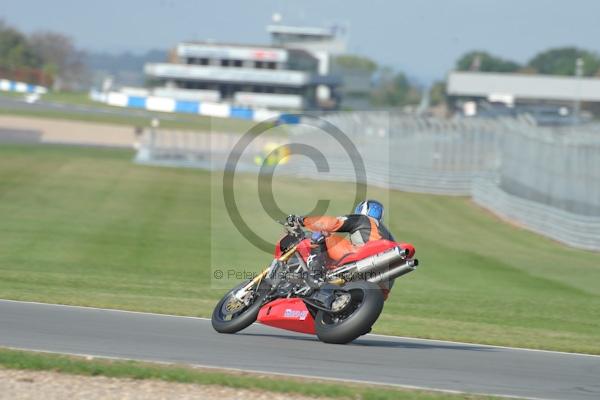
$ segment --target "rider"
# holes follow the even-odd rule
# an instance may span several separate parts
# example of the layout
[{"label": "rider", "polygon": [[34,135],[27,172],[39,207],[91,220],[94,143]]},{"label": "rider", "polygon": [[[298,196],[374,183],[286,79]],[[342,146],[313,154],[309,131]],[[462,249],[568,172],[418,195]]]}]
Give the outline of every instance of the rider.
[{"label": "rider", "polygon": [[[313,241],[319,241],[319,233],[323,234],[326,253],[330,259],[337,261],[354,251],[369,241],[383,239],[394,241],[393,236],[383,223],[384,207],[378,200],[365,200],[357,205],[353,214],[336,217],[328,216],[308,216],[304,217],[293,215],[287,216],[287,223],[291,225],[298,223],[311,231],[316,232],[313,236]],[[309,265],[313,271],[324,266],[324,253],[315,245],[315,262]],[[350,240],[338,235],[330,235],[336,232],[349,233]],[[384,288],[385,297],[390,288]]]}]

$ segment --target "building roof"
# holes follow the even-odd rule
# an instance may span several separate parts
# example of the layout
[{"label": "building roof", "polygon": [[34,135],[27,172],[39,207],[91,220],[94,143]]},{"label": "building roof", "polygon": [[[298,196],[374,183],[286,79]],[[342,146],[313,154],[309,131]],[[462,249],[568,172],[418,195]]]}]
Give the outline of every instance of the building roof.
[{"label": "building roof", "polygon": [[258,60],[284,62],[288,60],[288,50],[280,48],[276,48],[264,46],[249,46],[213,43],[184,43],[177,44],[176,50],[178,57],[196,57],[221,58],[247,60]]},{"label": "building roof", "polygon": [[569,101],[578,100],[596,102],[600,101],[600,78],[591,78],[560,76],[516,74],[506,73],[463,72],[453,71],[448,75],[447,91],[448,95],[481,97],[498,96],[511,96],[515,99],[535,99]]},{"label": "building roof", "polygon": [[287,50],[284,46],[280,45],[269,44],[265,44],[232,42],[224,42],[212,40],[186,40],[178,43],[178,45],[194,45],[212,47],[228,47],[251,48],[267,48],[272,49]]},{"label": "building roof", "polygon": [[307,27],[292,26],[280,25],[267,25],[267,31],[272,34],[274,33],[285,34],[303,35],[318,36],[335,36],[335,28]]},{"label": "building roof", "polygon": [[199,47],[218,49],[228,48],[250,50],[260,51],[261,50],[272,50],[278,52],[284,52],[295,56],[306,57],[316,59],[314,55],[307,51],[300,48],[288,47],[281,45],[248,44],[239,43],[208,41],[199,41],[184,41],[177,44],[176,50],[185,47],[191,48],[196,46]]}]

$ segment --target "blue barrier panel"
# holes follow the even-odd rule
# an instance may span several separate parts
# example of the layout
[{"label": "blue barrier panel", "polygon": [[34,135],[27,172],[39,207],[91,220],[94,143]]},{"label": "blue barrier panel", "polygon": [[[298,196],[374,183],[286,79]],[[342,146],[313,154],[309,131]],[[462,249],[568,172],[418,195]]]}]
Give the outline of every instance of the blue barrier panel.
[{"label": "blue barrier panel", "polygon": [[254,113],[252,109],[237,107],[231,107],[230,112],[230,117],[233,118],[247,119],[251,120],[253,119],[253,115]]},{"label": "blue barrier panel", "polygon": [[281,114],[278,118],[278,123],[281,124],[290,124],[288,125],[295,124],[299,124],[300,122],[300,116],[296,114]]},{"label": "blue barrier panel", "polygon": [[5,80],[0,90],[5,91],[10,91],[17,92],[17,89],[19,89],[19,93],[35,93],[39,92],[44,93],[46,92],[46,88],[41,86],[24,82],[16,81]]},{"label": "blue barrier panel", "polygon": [[196,101],[181,101],[177,100],[175,103],[175,112],[190,113],[198,114],[199,113],[200,103]]},{"label": "blue barrier panel", "polygon": [[128,99],[127,105],[128,107],[139,108],[146,108],[146,97],[133,96],[129,96]]}]

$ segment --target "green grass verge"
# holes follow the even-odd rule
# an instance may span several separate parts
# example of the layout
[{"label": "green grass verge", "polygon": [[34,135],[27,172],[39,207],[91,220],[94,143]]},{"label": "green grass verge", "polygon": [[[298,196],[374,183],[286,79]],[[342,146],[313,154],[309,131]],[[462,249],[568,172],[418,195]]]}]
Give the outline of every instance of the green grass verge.
[{"label": "green grass verge", "polygon": [[45,101],[56,102],[67,104],[82,105],[94,105],[96,106],[103,104],[92,100],[91,100],[87,91],[79,91],[75,92],[69,91],[50,91],[40,97]]},{"label": "green grass verge", "polygon": [[[30,109],[3,107],[0,111],[0,115],[13,115],[40,118],[47,118],[99,123],[146,127],[150,125],[150,120],[154,117],[159,118],[161,128],[174,129],[210,131],[216,127],[221,131],[230,132],[245,132],[253,126],[254,122],[238,119],[233,119],[201,116],[201,115],[164,113],[158,112],[149,112],[149,116],[139,116],[132,112],[131,115],[118,115],[106,113],[84,113],[65,110],[48,110]],[[68,105],[84,105],[100,110],[116,110],[123,111],[128,109],[106,105],[86,99],[87,94],[78,92],[52,92],[43,96],[41,100],[62,103]],[[23,98],[23,93],[0,92],[0,97]],[[176,119],[172,119],[175,115]]]},{"label": "green grass verge", "polygon": [[[0,298],[83,305],[207,317],[229,283],[220,286],[211,281],[211,267],[241,266],[256,271],[270,261],[268,256],[237,237],[220,205],[213,201],[222,189],[219,175],[197,170],[134,166],[130,151],[45,146],[1,145],[0,156]],[[388,225],[398,238],[415,243],[421,264],[418,271],[399,279],[374,330],[378,333],[600,354],[600,254],[572,249],[502,222],[464,198],[390,192],[388,201],[386,193],[374,188],[369,194],[388,202]],[[275,193],[281,207],[306,213],[318,198],[336,197],[349,203],[335,206],[333,213],[346,211],[353,199],[353,185],[305,180],[275,180]],[[256,177],[239,175],[242,214],[267,237],[278,238],[280,227],[269,222],[256,201]]]},{"label": "green grass verge", "polygon": [[162,380],[173,382],[223,386],[241,389],[250,389],[280,393],[295,394],[317,397],[359,399],[365,400],[410,399],[416,400],[439,399],[490,399],[494,397],[475,395],[458,395],[418,390],[395,389],[354,384],[344,382],[336,383],[297,378],[288,378],[279,376],[197,368],[132,361],[117,361],[102,359],[87,360],[81,357],[69,356],[4,349],[0,349],[0,367],[25,370],[51,370],[56,372],[88,376],[103,376],[121,378]]}]

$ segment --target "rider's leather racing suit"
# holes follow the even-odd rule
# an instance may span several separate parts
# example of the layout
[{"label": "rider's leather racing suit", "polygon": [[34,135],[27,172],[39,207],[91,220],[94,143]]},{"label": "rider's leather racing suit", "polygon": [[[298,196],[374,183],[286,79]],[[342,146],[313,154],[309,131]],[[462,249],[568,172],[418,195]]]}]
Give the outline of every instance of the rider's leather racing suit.
[{"label": "rider's leather racing suit", "polygon": [[[318,231],[329,233],[348,233],[350,241],[341,235],[327,235],[325,238],[325,245],[328,257],[335,261],[339,260],[345,256],[354,252],[359,247],[370,241],[383,239],[394,241],[394,238],[385,225],[374,218],[360,214],[352,214],[338,217],[328,216],[307,216],[303,218],[301,223],[308,229],[313,232]],[[392,285],[381,285],[384,292],[386,298]]]}]

